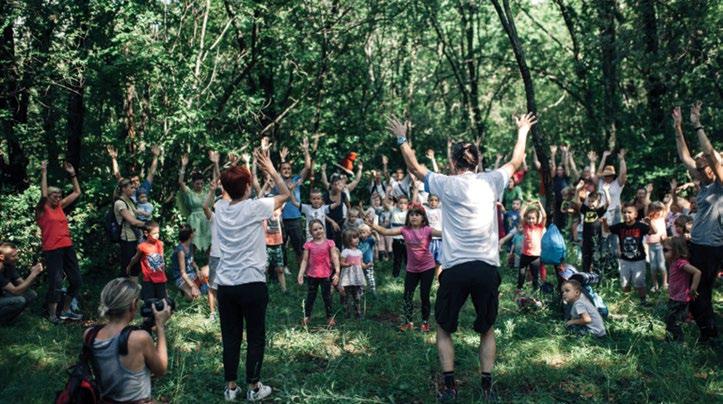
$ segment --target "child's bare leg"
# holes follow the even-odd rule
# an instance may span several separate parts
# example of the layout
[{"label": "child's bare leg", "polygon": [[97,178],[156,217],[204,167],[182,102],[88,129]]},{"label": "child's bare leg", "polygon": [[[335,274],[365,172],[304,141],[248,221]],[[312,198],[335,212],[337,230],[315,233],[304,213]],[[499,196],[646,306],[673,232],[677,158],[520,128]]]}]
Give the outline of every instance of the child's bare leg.
[{"label": "child's bare leg", "polygon": [[284,268],[282,267],[276,267],[276,272],[278,281],[282,291],[286,292],[287,288],[286,287],[285,275]]}]

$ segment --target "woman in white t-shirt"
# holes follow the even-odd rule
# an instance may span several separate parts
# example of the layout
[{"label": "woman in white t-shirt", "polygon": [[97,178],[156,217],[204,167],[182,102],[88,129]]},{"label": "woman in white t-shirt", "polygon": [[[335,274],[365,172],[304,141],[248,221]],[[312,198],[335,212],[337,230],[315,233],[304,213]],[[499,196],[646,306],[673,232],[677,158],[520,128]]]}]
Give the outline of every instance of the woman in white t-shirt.
[{"label": "woman in white t-shirt", "polygon": [[494,364],[496,347],[493,327],[497,314],[500,278],[497,269],[499,265],[497,205],[512,174],[521,166],[524,159],[527,134],[536,121],[533,114],[529,113],[517,119],[518,135],[510,162],[491,172],[477,173],[480,161],[479,149],[473,143],[461,143],[454,145],[451,158],[456,175],[450,176],[430,172],[418,162],[406,139],[410,126],[408,122],[403,124],[395,119],[390,119],[388,129],[395,135],[403,157],[411,173],[418,178],[423,178],[426,190],[438,196],[442,207],[442,271],[439,277],[439,286],[435,308],[435,318],[437,322],[437,346],[444,378],[444,388],[438,392],[438,399],[449,400],[456,398],[457,392],[454,377],[454,351],[451,333],[456,331],[459,311],[471,294],[477,316],[474,325],[475,331],[481,334],[481,350],[482,386],[485,399],[491,396],[492,377],[490,373]]},{"label": "woman in white t-shirt", "polygon": [[278,195],[268,198],[250,199],[252,175],[245,167],[232,166],[220,175],[224,192],[229,198],[216,201],[214,212],[214,230],[217,235],[219,260],[215,281],[217,291],[222,338],[224,371],[227,384],[224,395],[227,401],[234,400],[240,391],[236,383],[239,361],[241,340],[245,324],[247,339],[246,381],[248,385],[246,399],[250,401],[260,400],[271,394],[271,388],[260,383],[260,372],[263,360],[265,344],[265,318],[268,295],[265,272],[267,260],[263,220],[271,217],[275,209],[280,209],[291,194],[286,183],[275,169],[266,151],[256,150],[255,155],[258,166],[277,183]]}]

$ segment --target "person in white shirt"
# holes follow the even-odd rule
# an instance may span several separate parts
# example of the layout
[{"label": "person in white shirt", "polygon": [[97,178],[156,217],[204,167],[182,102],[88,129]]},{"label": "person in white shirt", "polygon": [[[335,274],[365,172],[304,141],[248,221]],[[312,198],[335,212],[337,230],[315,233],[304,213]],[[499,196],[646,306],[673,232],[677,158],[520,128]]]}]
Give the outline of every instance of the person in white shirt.
[{"label": "person in white shirt", "polygon": [[444,378],[444,388],[437,393],[440,400],[450,400],[456,398],[457,391],[454,379],[454,349],[451,334],[456,331],[459,313],[467,298],[471,295],[477,315],[473,328],[481,335],[480,357],[482,376],[482,386],[485,399],[493,397],[491,375],[496,353],[495,337],[493,327],[497,314],[500,278],[497,269],[499,265],[499,247],[496,206],[511,176],[521,166],[524,159],[527,133],[537,121],[532,113],[516,118],[518,133],[511,160],[500,168],[490,172],[477,173],[480,157],[478,147],[471,143],[459,143],[453,146],[451,162],[457,175],[449,176],[431,172],[418,163],[414,152],[405,138],[410,127],[409,122],[402,123],[390,117],[388,128],[397,138],[397,142],[409,171],[418,178],[423,178],[428,192],[438,195],[442,208],[442,271],[439,278],[439,288],[435,305],[435,318],[437,322],[437,347]]},{"label": "person in white shirt", "polygon": [[286,182],[275,169],[268,155],[268,150],[259,149],[254,153],[259,167],[277,184],[278,195],[268,198],[250,199],[252,175],[245,167],[232,166],[221,174],[222,188],[229,198],[217,201],[214,210],[214,228],[218,242],[219,261],[215,281],[217,292],[223,348],[223,357],[225,380],[227,384],[224,394],[227,401],[234,400],[240,391],[236,383],[239,361],[241,338],[245,327],[247,342],[246,381],[248,385],[246,399],[250,401],[260,400],[271,394],[271,388],[262,384],[260,378],[265,346],[265,319],[268,296],[266,281],[267,257],[263,222],[272,216],[274,211],[281,208],[290,195]]}]

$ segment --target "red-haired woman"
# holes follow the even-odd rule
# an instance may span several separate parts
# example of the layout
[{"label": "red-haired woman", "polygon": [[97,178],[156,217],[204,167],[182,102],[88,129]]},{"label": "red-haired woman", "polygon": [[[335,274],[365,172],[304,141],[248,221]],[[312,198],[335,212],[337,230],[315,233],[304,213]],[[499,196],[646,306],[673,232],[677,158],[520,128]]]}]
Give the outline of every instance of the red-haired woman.
[{"label": "red-haired woman", "polygon": [[276,196],[269,198],[250,199],[252,180],[251,173],[244,167],[232,166],[221,174],[222,189],[229,196],[215,203],[214,226],[221,254],[215,278],[222,336],[224,370],[227,386],[224,394],[227,401],[234,400],[240,392],[236,382],[239,362],[241,341],[244,325],[247,333],[246,378],[248,385],[246,399],[252,401],[260,400],[271,394],[271,388],[262,384],[260,378],[265,346],[265,318],[268,293],[266,282],[267,260],[263,221],[271,217],[276,209],[280,209],[290,195],[286,182],[276,170],[266,152],[256,150],[255,155],[258,165],[276,184],[278,191]]}]

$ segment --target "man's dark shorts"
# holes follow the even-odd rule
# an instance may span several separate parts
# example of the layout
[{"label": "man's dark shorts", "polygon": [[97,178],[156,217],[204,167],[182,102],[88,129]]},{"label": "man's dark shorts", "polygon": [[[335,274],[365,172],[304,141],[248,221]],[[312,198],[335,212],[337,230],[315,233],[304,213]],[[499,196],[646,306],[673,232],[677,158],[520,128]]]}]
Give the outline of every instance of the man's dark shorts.
[{"label": "man's dark shorts", "polygon": [[439,326],[450,334],[457,331],[459,314],[469,295],[471,294],[476,313],[476,318],[474,324],[474,330],[479,333],[485,333],[494,325],[497,316],[499,300],[499,287],[501,283],[501,278],[498,272],[498,268],[481,261],[470,261],[443,270],[440,276],[440,283],[435,304],[435,318]]}]

